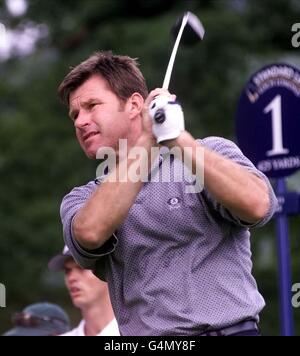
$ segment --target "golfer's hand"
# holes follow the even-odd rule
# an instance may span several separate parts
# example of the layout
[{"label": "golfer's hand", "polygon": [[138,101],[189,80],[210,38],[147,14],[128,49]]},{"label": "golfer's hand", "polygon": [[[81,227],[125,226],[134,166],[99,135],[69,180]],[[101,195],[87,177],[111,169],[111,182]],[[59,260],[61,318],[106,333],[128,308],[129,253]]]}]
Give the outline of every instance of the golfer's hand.
[{"label": "golfer's hand", "polygon": [[156,90],[152,90],[145,101],[144,107],[142,112],[143,122],[143,135],[147,137],[151,140],[152,140],[155,146],[157,142],[156,138],[153,133],[153,124],[152,119],[149,113],[149,107],[154,98],[160,95],[168,95],[171,101],[172,97],[175,101],[175,96],[170,94],[167,90],[161,89],[154,89]]},{"label": "golfer's hand", "polygon": [[143,113],[143,126],[144,132],[150,136],[150,135],[158,142],[156,143],[162,142],[157,139],[157,135],[155,135],[156,130],[155,129],[155,123],[153,123],[153,120],[150,114],[151,105],[153,104],[153,100],[158,97],[163,95],[166,99],[167,97],[169,101],[173,101],[177,100],[175,95],[171,95],[167,90],[159,88],[155,89],[155,90],[151,91],[145,102]]},{"label": "golfer's hand", "polygon": [[153,133],[156,138],[158,144],[164,145],[168,146],[170,141],[177,139],[185,129],[184,118],[183,112],[181,106],[176,100],[176,95],[171,95],[168,91],[161,89],[156,89],[155,91],[151,92],[152,96],[148,99],[154,99],[148,104],[149,108],[149,111],[152,123],[152,129]]}]

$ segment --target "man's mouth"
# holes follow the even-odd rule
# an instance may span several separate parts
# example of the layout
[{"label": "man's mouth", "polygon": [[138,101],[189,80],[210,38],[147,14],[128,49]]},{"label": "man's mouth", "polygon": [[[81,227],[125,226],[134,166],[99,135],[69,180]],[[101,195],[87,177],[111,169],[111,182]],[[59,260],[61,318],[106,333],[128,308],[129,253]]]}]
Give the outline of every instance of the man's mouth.
[{"label": "man's mouth", "polygon": [[70,290],[71,294],[74,295],[78,295],[76,294],[80,293],[80,289],[76,287],[72,287]]},{"label": "man's mouth", "polygon": [[98,134],[100,132],[93,131],[88,133],[87,132],[84,136],[83,134],[83,140],[86,141],[90,138]]}]

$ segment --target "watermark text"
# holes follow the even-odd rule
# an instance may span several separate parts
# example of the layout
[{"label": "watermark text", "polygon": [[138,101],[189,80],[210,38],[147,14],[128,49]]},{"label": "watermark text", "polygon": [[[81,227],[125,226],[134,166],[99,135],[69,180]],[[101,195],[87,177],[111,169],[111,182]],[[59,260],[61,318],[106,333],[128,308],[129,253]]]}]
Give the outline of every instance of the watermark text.
[{"label": "watermark text", "polygon": [[294,48],[299,48],[300,46],[300,23],[294,23],[291,28],[291,31],[294,33],[291,39],[291,43]]},{"label": "watermark text", "polygon": [[6,289],[4,285],[0,283],[0,308],[5,308],[6,306]]},{"label": "watermark text", "polygon": [[[113,149],[109,147],[103,147],[98,150],[96,158],[101,160],[96,172],[96,178],[100,177],[106,174],[109,182],[127,182],[138,183],[136,182],[168,183],[173,182],[185,184],[185,193],[199,193],[203,190],[204,184],[204,149],[199,145],[194,151],[192,147],[186,147],[182,149],[178,147],[174,147],[170,149],[165,148],[163,155],[159,147],[152,147],[150,151],[143,147],[137,147],[129,148],[128,143],[126,139],[119,141],[119,149],[117,152]],[[158,164],[159,160],[161,160],[161,164]]]},{"label": "watermark text", "polygon": [[292,292],[295,293],[292,298],[292,306],[295,308],[299,308],[300,306],[300,283],[295,283],[292,287]]}]

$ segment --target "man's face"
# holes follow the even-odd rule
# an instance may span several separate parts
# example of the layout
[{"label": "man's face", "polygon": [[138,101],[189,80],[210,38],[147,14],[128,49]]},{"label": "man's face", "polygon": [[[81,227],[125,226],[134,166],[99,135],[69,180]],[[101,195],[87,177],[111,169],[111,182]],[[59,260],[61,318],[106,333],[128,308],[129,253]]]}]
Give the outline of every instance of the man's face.
[{"label": "man's face", "polygon": [[89,270],[85,270],[78,266],[75,261],[70,257],[65,263],[64,267],[65,273],[65,282],[70,294],[73,304],[80,309],[83,309],[89,307],[95,303],[99,303],[101,299],[107,296],[108,291],[108,287],[106,283],[100,280]]},{"label": "man's face", "polygon": [[128,110],[128,106],[119,99],[110,89],[106,81],[99,75],[93,75],[82,84],[81,86],[71,93],[69,101],[70,111],[70,116],[75,126],[77,138],[82,148],[88,157],[95,158],[99,148],[104,147],[111,147],[117,151],[119,139],[127,139],[130,132],[130,122]]}]

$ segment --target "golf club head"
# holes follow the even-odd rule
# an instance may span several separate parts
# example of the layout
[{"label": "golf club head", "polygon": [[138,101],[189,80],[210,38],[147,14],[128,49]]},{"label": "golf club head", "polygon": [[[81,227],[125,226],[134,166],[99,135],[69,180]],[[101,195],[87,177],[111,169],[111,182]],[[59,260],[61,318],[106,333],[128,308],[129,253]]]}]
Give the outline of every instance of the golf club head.
[{"label": "golf club head", "polygon": [[191,46],[202,40],[204,36],[205,32],[204,28],[201,22],[198,17],[191,12],[188,12],[176,20],[176,22],[172,28],[171,31],[171,35],[175,40],[177,36],[182,23],[183,18],[187,13],[188,15],[187,23],[186,25],[183,32],[181,42],[182,44],[187,46]]}]

